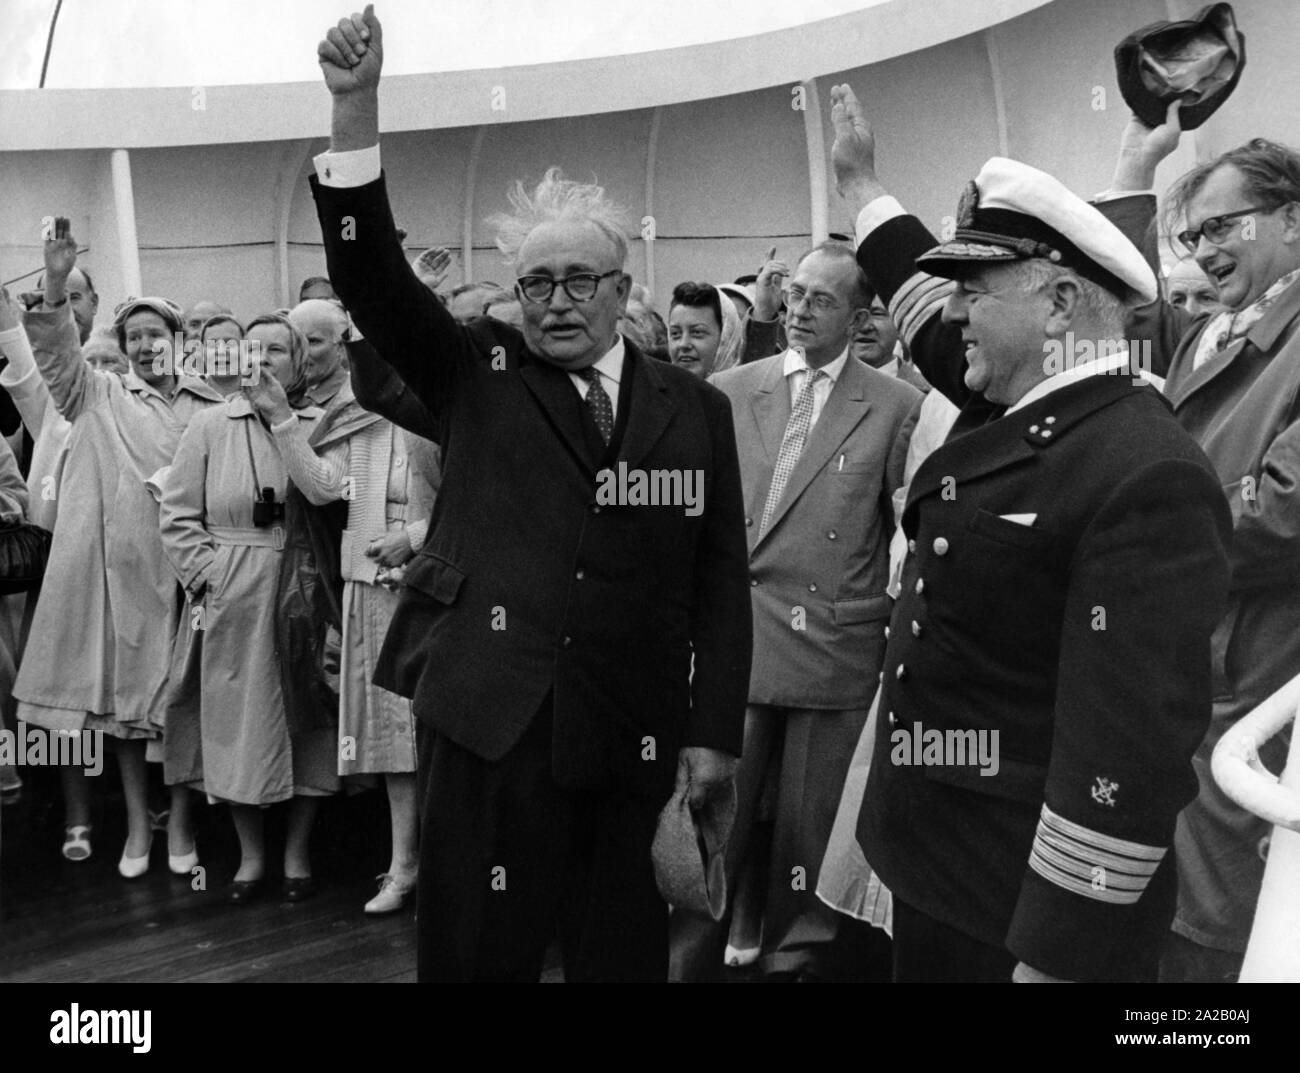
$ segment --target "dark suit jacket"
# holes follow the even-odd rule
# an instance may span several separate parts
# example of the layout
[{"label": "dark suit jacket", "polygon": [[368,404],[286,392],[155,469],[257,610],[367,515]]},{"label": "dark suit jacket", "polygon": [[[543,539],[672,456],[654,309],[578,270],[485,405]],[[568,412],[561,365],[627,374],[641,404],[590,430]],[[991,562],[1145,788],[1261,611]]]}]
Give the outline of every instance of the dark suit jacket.
[{"label": "dark suit jacket", "polygon": [[[483,759],[498,760],[519,740],[549,694],[554,698],[553,772],[560,784],[589,789],[620,789],[666,797],[674,784],[677,749],[684,744],[740,753],[751,652],[748,573],[740,480],[730,406],[722,394],[689,373],[649,360],[628,342],[620,400],[621,444],[615,464],[643,470],[701,471],[704,509],[691,517],[682,506],[600,505],[596,496],[598,461],[592,452],[582,400],[566,372],[530,353],[518,331],[486,317],[462,328],[411,273],[396,238],[382,178],[359,188],[339,189],[313,184],[332,282],[378,357],[392,367],[431,416],[442,452],[442,481],[428,540],[406,571],[406,586],[381,656],[375,682],[413,698],[418,716]],[[344,216],[353,218],[352,240],[341,240]]]},{"label": "dark suit jacket", "polygon": [[[859,261],[901,325],[910,352],[929,381],[963,408],[953,435],[916,471],[902,522],[911,547],[886,653],[878,737],[858,829],[864,852],[887,886],[906,903],[1045,972],[1071,979],[1125,978],[1151,968],[1173,914],[1174,872],[1168,854],[1178,813],[1197,793],[1191,761],[1210,716],[1210,638],[1226,598],[1231,520],[1214,470],[1158,392],[1128,375],[1098,376],[1064,387],[1011,414],[966,390],[960,334],[938,320],[945,284],[917,272],[913,259],[936,243],[916,218],[901,216],[876,229],[859,248]],[[998,773],[984,776],[976,764],[905,765],[897,746],[923,730],[997,732]],[[1002,516],[1033,513],[1031,525]]]}]

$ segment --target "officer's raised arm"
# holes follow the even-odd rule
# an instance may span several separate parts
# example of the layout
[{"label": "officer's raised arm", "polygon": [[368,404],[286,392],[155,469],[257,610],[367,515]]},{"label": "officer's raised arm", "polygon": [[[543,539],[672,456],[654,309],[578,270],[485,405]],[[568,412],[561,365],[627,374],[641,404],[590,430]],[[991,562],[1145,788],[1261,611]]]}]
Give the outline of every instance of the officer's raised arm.
[{"label": "officer's raised arm", "polygon": [[836,188],[855,218],[858,261],[890,313],[918,368],[932,385],[960,407],[972,396],[964,382],[965,358],[959,330],[941,321],[942,308],[954,289],[952,281],[932,276],[918,269],[914,260],[940,242],[890,194],[876,174],[876,139],[862,107],[849,84],[841,84],[831,88],[831,117],[835,133],[832,154]]}]

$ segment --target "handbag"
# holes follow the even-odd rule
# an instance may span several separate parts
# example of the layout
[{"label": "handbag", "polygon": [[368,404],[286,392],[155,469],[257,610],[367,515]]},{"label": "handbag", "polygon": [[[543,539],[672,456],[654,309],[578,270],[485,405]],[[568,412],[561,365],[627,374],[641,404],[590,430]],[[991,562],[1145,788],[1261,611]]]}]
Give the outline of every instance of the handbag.
[{"label": "handbag", "polygon": [[42,527],[26,522],[16,522],[6,525],[0,525],[0,596],[29,591],[39,585],[44,575],[53,535]]}]

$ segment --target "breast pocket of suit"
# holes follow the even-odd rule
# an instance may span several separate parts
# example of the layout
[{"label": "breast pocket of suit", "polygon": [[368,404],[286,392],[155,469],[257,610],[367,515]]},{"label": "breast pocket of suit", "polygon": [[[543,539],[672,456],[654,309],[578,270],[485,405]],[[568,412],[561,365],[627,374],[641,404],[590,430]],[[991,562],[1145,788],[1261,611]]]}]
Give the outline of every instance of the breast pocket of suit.
[{"label": "breast pocket of suit", "polygon": [[424,554],[416,557],[407,568],[404,581],[406,587],[448,607],[456,605],[467,575],[457,566],[444,558],[431,554]]},{"label": "breast pocket of suit", "polygon": [[852,451],[844,451],[833,454],[830,461],[825,468],[826,475],[834,477],[859,477],[879,468],[880,462],[863,454]]},{"label": "breast pocket of suit", "polygon": [[1061,540],[1056,534],[1031,524],[1025,524],[1007,519],[982,508],[977,508],[968,521],[967,528],[980,536],[1008,547],[1015,548],[1025,552],[1051,554],[1059,551]]}]

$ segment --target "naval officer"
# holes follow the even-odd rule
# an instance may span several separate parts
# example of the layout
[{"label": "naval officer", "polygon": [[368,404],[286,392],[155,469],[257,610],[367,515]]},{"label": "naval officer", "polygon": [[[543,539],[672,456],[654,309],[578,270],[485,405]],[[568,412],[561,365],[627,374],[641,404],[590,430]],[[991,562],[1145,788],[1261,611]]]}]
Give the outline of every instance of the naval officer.
[{"label": "naval officer", "polygon": [[[967,188],[952,239],[941,245],[881,187],[874,170],[874,137],[850,88],[832,90],[837,184],[857,215],[859,263],[885,300],[925,378],[962,409],[953,431],[915,474],[902,520],[910,549],[886,651],[876,745],[857,833],[868,861],[893,893],[896,980],[1151,980],[1174,907],[1174,818],[1197,792],[1191,759],[1210,716],[1210,637],[1226,598],[1231,517],[1217,476],[1155,387],[1134,375],[1122,344],[1125,309],[1155,299],[1156,281],[1137,249],[1097,212],[1050,176],[1014,161],[994,157]],[[896,747],[924,729],[966,733],[999,751],[996,765],[944,748],[923,754]]]}]

